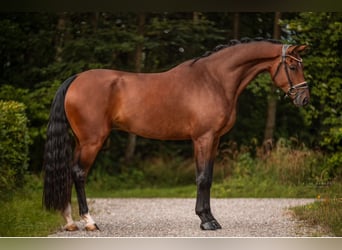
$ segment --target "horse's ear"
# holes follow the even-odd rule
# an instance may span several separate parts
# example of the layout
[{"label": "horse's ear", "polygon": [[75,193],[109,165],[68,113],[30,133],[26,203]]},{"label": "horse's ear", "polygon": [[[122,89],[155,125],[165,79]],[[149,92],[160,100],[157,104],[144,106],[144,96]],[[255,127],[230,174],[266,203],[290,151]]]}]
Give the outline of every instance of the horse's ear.
[{"label": "horse's ear", "polygon": [[298,54],[305,50],[308,46],[309,45],[295,45],[290,47],[289,46],[288,52],[289,54],[298,53]]},{"label": "horse's ear", "polygon": [[297,46],[297,48],[295,50],[295,52],[300,53],[307,49],[308,47],[308,45],[301,45]]}]

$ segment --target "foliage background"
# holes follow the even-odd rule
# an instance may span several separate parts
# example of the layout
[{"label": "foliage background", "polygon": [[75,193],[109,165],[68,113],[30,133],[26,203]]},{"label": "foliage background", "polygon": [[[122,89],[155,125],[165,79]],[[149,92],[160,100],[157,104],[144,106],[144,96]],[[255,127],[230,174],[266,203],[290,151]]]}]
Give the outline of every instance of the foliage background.
[{"label": "foliage background", "polygon": [[25,107],[23,104],[12,101],[5,102],[0,100],[0,126],[1,130],[0,137],[0,149],[1,153],[0,160],[0,199],[6,199],[15,190],[23,186],[29,159],[28,154],[29,145],[30,141],[28,133],[27,122],[27,118],[25,114]]},{"label": "foliage background", "polygon": [[[40,175],[46,128],[51,101],[59,85],[70,75],[93,68],[107,68],[131,71],[136,71],[136,62],[137,47],[142,46],[141,72],[158,72],[166,70],[185,60],[197,57],[219,44],[223,44],[232,39],[246,36],[272,38],[274,13],[174,12],[144,13],[119,13],[102,12],[80,13],[69,12],[55,13],[13,13],[0,13],[0,76],[0,99],[6,101],[13,100],[22,103],[26,106],[25,114],[28,120],[28,132],[32,142],[29,146],[29,156],[28,172]],[[275,142],[284,139],[293,147],[303,147],[328,157],[324,161],[323,171],[329,180],[341,178],[341,146],[342,130],[341,107],[341,53],[342,13],[314,13],[282,13],[281,26],[281,40],[292,43],[305,43],[310,45],[310,49],[304,57],[306,78],[310,81],[311,103],[305,110],[296,108],[277,91],[277,103],[276,126],[274,136]],[[143,165],[159,161],[165,163],[175,160],[170,166],[160,168],[175,171],[177,167],[192,158],[192,145],[188,142],[165,142],[138,138],[134,158],[128,162],[124,159],[125,149],[128,142],[126,133],[116,131],[111,134],[92,171],[97,171],[91,179],[98,179],[105,174],[110,176],[135,174],[143,179],[147,171]],[[271,79],[266,75],[260,75],[244,92],[240,97],[238,107],[238,118],[233,130],[222,138],[220,149],[221,159],[225,158],[224,152],[235,151],[243,154],[246,148],[252,159],[259,158],[257,152],[263,140],[267,111],[267,97],[271,91]],[[145,19],[142,28],[142,32],[138,32],[141,14]],[[184,178],[184,183],[193,183],[194,179]],[[194,174],[190,170],[185,171]]]},{"label": "foliage background", "polygon": [[[41,208],[42,181],[41,172],[46,129],[51,102],[60,84],[71,75],[93,68],[106,68],[130,71],[157,72],[166,70],[186,60],[194,58],[230,40],[245,37],[259,37],[272,38],[275,13],[189,12],[151,12],[147,13],[93,12],[28,13],[0,12],[0,124],[1,128],[0,153],[0,198],[4,202],[0,208],[0,214],[7,214],[0,221],[0,236],[46,236],[63,224],[58,214],[48,213]],[[325,207],[310,214],[311,209],[304,207],[304,217],[316,222],[328,217],[336,235],[341,235],[341,227],[342,159],[341,143],[342,135],[341,98],[342,50],[342,13],[319,12],[281,13],[281,41],[296,44],[309,44],[310,48],[303,57],[306,77],[309,82],[311,94],[311,105],[299,110],[278,91],[272,92],[270,76],[262,74],[252,82],[239,98],[237,122],[231,132],[222,137],[215,168],[212,197],[315,197],[326,202],[311,207]],[[192,144],[186,141],[168,142],[138,138],[134,155],[129,161],[125,158],[125,151],[129,141],[126,133],[114,131],[107,140],[88,178],[87,193],[90,197],[195,197],[195,170],[192,155]],[[267,157],[263,152],[262,145],[267,116],[268,99],[273,96],[276,100],[277,108],[273,151]],[[336,204],[331,211],[328,204]],[[141,58],[137,68],[138,54]]]}]

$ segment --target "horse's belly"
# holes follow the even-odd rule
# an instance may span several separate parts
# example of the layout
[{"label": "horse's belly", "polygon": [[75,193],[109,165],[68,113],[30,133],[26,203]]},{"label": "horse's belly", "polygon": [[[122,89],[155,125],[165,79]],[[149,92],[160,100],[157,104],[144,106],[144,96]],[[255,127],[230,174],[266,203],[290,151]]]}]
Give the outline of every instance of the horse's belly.
[{"label": "horse's belly", "polygon": [[140,136],[153,139],[172,140],[176,140],[191,139],[191,119],[190,115],[185,114],[180,111],[175,110],[171,110],[167,108],[147,108],[137,107],[131,110],[126,109],[123,113],[116,115],[113,126],[121,130],[136,134]]},{"label": "horse's belly", "polygon": [[191,138],[189,131],[186,126],[180,128],[180,124],[175,124],[174,122],[148,121],[143,119],[143,120],[136,121],[128,123],[129,122],[119,123],[114,126],[121,130],[138,135],[142,137],[153,139],[166,140],[183,140]]}]

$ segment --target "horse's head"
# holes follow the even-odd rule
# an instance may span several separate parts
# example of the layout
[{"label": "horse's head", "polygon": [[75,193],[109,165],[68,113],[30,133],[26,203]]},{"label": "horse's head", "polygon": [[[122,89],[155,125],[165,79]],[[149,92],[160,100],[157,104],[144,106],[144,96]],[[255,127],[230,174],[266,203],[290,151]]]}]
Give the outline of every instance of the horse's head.
[{"label": "horse's head", "polygon": [[282,45],[282,52],[280,61],[278,61],[272,66],[270,71],[272,78],[276,85],[280,88],[285,92],[287,96],[291,98],[296,106],[306,106],[309,102],[310,96],[309,92],[308,85],[304,78],[302,60],[299,55],[300,52],[304,50],[307,46],[305,45],[298,45],[293,46],[289,45]]}]

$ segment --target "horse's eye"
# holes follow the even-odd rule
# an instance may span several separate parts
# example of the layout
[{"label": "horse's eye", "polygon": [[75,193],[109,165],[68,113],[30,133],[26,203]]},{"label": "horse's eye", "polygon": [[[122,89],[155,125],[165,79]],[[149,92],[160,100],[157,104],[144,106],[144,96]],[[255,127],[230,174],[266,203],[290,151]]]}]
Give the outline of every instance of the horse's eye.
[{"label": "horse's eye", "polygon": [[293,71],[297,69],[296,65],[290,64],[289,67],[289,69]]}]

